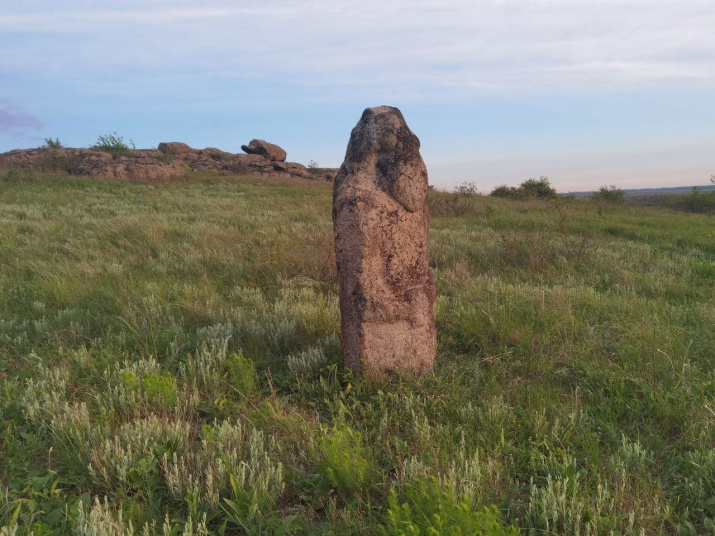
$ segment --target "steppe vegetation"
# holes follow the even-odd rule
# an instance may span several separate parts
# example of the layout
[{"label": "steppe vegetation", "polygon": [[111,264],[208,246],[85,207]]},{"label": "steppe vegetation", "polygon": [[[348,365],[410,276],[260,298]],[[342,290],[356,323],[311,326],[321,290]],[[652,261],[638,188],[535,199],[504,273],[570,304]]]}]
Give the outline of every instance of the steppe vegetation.
[{"label": "steppe vegetation", "polygon": [[122,136],[117,135],[114,131],[113,133],[105,135],[99,135],[93,148],[112,153],[128,153],[136,147],[130,139],[129,145],[125,142]]},{"label": "steppe vegetation", "polygon": [[172,183],[144,184],[11,172],[0,175],[0,527],[0,534],[405,534],[700,534],[715,531],[715,223],[712,216],[548,197],[517,200],[469,194],[432,192],[431,262],[437,284],[437,371],[421,378],[388,377],[367,382],[342,368],[329,182],[195,174]]}]

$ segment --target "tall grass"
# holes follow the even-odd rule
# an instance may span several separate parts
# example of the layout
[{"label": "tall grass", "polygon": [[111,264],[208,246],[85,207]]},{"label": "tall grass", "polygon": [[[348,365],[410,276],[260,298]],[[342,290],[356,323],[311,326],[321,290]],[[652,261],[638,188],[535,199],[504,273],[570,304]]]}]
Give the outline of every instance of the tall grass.
[{"label": "tall grass", "polygon": [[401,528],[417,534],[456,529],[513,533],[513,526],[528,534],[701,534],[715,528],[715,374],[715,234],[710,216],[650,208],[432,193],[431,262],[437,283],[438,358],[435,372],[419,379],[385,378],[369,383],[342,368],[329,184],[311,181],[199,175],[164,185],[106,182],[38,174],[25,181],[4,174],[0,196],[0,525],[4,534],[398,534]]}]

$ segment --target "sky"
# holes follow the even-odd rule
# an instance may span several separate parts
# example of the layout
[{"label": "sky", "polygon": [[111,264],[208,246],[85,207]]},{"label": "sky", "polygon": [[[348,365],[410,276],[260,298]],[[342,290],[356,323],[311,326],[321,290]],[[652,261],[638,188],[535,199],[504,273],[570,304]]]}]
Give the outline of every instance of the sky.
[{"label": "sky", "polygon": [[112,0],[27,0],[3,3],[0,16],[0,151],[40,146],[46,137],[58,138],[65,146],[88,147],[100,136],[115,132],[140,148],[156,147],[162,141],[182,141],[196,148],[215,147],[234,153],[254,137],[282,145],[291,161],[339,167],[351,132],[364,108],[386,104],[399,107],[421,144],[431,183],[445,190],[469,181],[485,194],[499,184],[516,185],[531,177],[547,176],[559,191],[589,191],[604,185],[632,188],[707,184],[715,169],[715,3],[711,0],[359,0],[234,0]]}]

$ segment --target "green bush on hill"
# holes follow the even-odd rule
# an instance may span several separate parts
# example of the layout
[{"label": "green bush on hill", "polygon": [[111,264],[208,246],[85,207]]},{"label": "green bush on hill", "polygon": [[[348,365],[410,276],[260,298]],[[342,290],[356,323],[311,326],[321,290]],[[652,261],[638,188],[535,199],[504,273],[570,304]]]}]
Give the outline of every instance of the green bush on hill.
[{"label": "green bush on hill", "polygon": [[603,186],[599,188],[599,190],[593,192],[591,199],[600,202],[617,204],[625,201],[626,191],[618,188],[614,185],[609,186]]},{"label": "green bush on hill", "polygon": [[490,196],[514,199],[539,198],[544,199],[553,199],[559,195],[551,185],[548,177],[543,176],[538,179],[534,178],[529,179],[523,182],[517,187],[511,187],[504,185],[498,186],[491,192]]}]

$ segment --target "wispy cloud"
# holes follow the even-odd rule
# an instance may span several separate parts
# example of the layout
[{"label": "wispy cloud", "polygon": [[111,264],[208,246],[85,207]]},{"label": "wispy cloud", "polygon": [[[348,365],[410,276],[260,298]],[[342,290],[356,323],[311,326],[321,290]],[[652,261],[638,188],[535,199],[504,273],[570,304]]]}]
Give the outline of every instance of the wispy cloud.
[{"label": "wispy cloud", "polygon": [[40,128],[44,125],[39,119],[32,115],[27,113],[10,103],[6,103],[0,102],[0,132],[15,134],[25,131],[27,129],[36,129]]},{"label": "wispy cloud", "polygon": [[715,6],[710,1],[566,0],[398,1],[366,0],[360,3],[344,0],[299,1],[267,0],[258,5],[214,0],[202,4],[158,1],[125,3],[126,8],[107,10],[74,0],[58,11],[56,2],[35,1],[31,10],[24,6],[0,16],[0,44],[6,52],[0,60],[1,69],[41,71],[55,75],[68,72],[99,83],[106,74],[141,69],[157,77],[172,77],[181,72],[191,76],[279,80],[300,86],[341,88],[340,94],[408,94],[417,99],[442,94],[447,98],[483,93],[552,91],[569,92],[602,92],[657,88],[715,88]]}]

